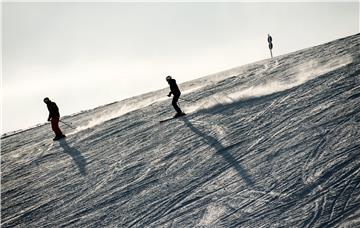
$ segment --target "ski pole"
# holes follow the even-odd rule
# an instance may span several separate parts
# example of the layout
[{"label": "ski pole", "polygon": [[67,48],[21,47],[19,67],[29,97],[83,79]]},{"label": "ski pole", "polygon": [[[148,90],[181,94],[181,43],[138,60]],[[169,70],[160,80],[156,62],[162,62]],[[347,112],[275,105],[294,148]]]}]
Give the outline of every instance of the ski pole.
[{"label": "ski pole", "polygon": [[71,128],[75,129],[76,128],[70,125],[70,124],[65,122],[61,120],[59,121],[66,125],[70,127]]}]

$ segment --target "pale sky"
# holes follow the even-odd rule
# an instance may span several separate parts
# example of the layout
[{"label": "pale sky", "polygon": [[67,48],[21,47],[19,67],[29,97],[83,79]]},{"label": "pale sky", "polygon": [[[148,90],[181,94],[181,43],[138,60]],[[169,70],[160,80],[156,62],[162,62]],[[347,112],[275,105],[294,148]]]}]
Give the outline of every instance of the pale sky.
[{"label": "pale sky", "polygon": [[58,104],[62,116],[67,115],[151,91],[167,87],[165,76],[172,75],[179,83],[270,57],[267,40],[268,32],[273,36],[274,56],[284,54],[359,33],[359,1],[350,2],[294,3],[289,2],[255,3],[236,2],[228,3],[169,3],[150,2],[144,3],[124,3],[120,2],[106,3],[87,2],[71,3],[2,3],[2,133],[14,130],[24,129],[46,121],[48,112],[42,98],[49,97]]}]

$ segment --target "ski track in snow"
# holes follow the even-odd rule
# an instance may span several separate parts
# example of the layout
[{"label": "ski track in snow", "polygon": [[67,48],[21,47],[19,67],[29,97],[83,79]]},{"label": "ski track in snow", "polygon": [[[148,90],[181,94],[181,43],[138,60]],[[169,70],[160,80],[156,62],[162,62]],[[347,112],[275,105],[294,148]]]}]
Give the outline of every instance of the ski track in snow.
[{"label": "ski track in snow", "polygon": [[52,142],[52,132],[47,124],[2,139],[1,174],[2,181],[1,196],[2,227],[246,227],[360,227],[360,158],[360,59],[359,55],[360,35],[358,34],[322,45],[240,67],[181,84],[183,94],[179,104],[189,115],[159,124],[159,120],[173,115],[170,98],[165,97],[167,88],[63,118],[79,128],[74,129],[62,126],[68,136],[64,141]]}]

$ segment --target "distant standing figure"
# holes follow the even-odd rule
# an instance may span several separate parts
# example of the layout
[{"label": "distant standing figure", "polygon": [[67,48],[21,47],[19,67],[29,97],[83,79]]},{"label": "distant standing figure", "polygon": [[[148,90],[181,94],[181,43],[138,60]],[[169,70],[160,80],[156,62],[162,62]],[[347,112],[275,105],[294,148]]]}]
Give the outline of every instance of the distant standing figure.
[{"label": "distant standing figure", "polygon": [[180,97],[181,93],[179,89],[175,79],[174,80],[171,76],[167,76],[166,79],[170,87],[170,91],[168,95],[168,97],[170,97],[172,93],[173,95],[172,105],[177,113],[176,112],[175,118],[186,114],[182,112],[182,111],[177,104],[178,101]]},{"label": "distant standing figure", "polygon": [[66,137],[61,131],[59,127],[59,123],[60,117],[59,110],[55,102],[53,102],[47,97],[43,100],[45,104],[46,103],[49,113],[48,121],[51,121],[51,125],[53,132],[54,130],[55,136],[54,141]]},{"label": "distant standing figure", "polygon": [[270,49],[271,58],[273,58],[272,50],[273,46],[272,42],[272,38],[269,33],[268,36],[269,49]]}]

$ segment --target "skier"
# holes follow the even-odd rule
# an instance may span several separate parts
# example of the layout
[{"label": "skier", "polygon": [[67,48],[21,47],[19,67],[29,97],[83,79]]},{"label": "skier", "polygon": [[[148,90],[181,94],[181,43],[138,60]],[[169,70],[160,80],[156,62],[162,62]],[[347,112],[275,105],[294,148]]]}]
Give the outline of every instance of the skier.
[{"label": "skier", "polygon": [[48,121],[51,121],[51,125],[53,132],[54,130],[55,136],[54,141],[66,137],[61,131],[58,124],[59,124],[60,117],[59,110],[55,102],[53,102],[47,97],[43,100],[45,104],[46,103],[49,113]]},{"label": "skier", "polygon": [[169,98],[173,93],[172,107],[173,106],[177,113],[175,114],[174,118],[179,117],[185,115],[184,111],[183,113],[182,111],[177,104],[178,101],[181,94],[180,90],[179,89],[175,79],[174,80],[171,76],[167,76],[166,79],[170,87],[170,91],[171,90],[168,95]]}]

